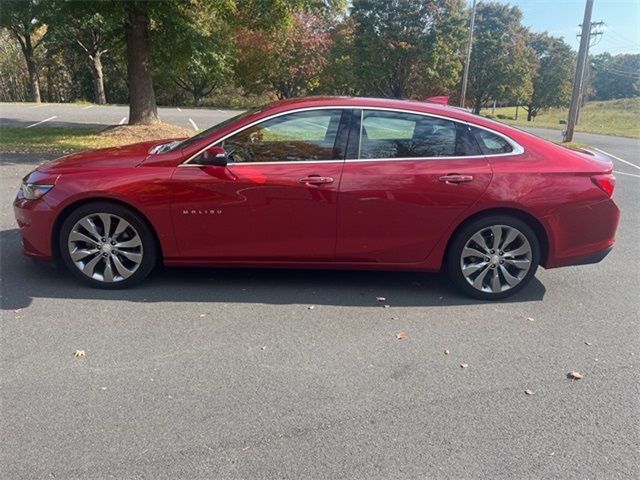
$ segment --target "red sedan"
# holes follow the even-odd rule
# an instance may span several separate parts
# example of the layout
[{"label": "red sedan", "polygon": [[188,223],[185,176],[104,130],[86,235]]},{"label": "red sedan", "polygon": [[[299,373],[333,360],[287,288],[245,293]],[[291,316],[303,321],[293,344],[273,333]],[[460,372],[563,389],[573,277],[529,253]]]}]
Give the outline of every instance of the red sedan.
[{"label": "red sedan", "polygon": [[130,286],[144,279],[159,261],[169,266],[232,266],[446,271],[455,285],[468,294],[479,299],[500,299],[519,291],[533,277],[539,265],[549,268],[599,262],[612,249],[620,211],[612,199],[614,184],[611,162],[606,158],[563,148],[511,127],[444,105],[415,101],[328,97],[285,101],[242,114],[186,140],[158,141],[70,155],[38,167],[25,177],[14,205],[26,255],[47,259],[59,258],[78,279],[91,286],[110,288]]}]

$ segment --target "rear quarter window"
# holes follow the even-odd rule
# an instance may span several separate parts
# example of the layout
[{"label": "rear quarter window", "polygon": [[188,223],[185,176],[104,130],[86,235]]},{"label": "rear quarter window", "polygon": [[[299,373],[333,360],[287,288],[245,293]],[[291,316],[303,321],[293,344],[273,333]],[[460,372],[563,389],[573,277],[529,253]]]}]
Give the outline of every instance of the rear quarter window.
[{"label": "rear quarter window", "polygon": [[475,127],[471,127],[471,130],[478,143],[483,154],[487,155],[496,154],[501,154],[510,153],[514,151],[512,144],[502,137],[492,132]]}]

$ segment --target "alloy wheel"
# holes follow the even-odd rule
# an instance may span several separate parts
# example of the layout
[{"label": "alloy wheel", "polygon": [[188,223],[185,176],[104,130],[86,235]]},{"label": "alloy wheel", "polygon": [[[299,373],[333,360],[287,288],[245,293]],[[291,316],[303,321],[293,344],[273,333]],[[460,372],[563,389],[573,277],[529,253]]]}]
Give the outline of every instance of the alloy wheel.
[{"label": "alloy wheel", "polygon": [[500,293],[511,289],[518,285],[526,276],[531,266],[533,253],[531,245],[526,236],[519,229],[506,225],[493,225],[481,229],[471,236],[463,248],[460,260],[460,266],[465,280],[476,290],[488,293]]},{"label": "alloy wheel", "polygon": [[88,277],[99,282],[111,283],[123,281],[132,276],[141,265],[143,257],[143,243],[140,235],[132,225],[121,217],[111,213],[92,213],[82,218],[74,224],[69,234],[67,244],[70,257],[78,270]]}]

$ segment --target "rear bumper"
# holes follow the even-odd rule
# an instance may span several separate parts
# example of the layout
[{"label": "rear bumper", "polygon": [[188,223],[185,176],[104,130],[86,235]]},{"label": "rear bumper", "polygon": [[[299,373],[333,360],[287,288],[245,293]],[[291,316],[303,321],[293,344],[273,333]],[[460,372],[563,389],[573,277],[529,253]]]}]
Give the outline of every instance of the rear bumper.
[{"label": "rear bumper", "polygon": [[573,261],[569,265],[575,266],[580,265],[585,265],[598,263],[604,259],[613,249],[613,245],[608,247],[587,256]]},{"label": "rear bumper", "polygon": [[620,210],[612,199],[607,199],[596,203],[591,203],[575,208],[565,210],[561,209],[554,215],[546,219],[551,231],[551,236],[550,254],[545,268],[553,268],[565,266],[590,264],[598,262],[605,258],[614,246],[616,233],[620,217]]}]

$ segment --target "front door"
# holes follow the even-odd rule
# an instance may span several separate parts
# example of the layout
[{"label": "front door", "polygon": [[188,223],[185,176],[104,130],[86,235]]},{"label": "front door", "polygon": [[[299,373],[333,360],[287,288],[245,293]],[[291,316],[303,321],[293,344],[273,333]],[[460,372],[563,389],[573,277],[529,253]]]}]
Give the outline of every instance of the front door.
[{"label": "front door", "polygon": [[345,122],[350,116],[341,109],[317,109],[289,113],[273,117],[235,133],[218,143],[225,148],[230,163],[225,167],[188,165],[176,168],[172,181],[172,216],[181,259],[241,261],[328,261],[334,260],[336,228],[336,206],[346,142],[338,132],[345,128],[341,124],[344,112]]},{"label": "front door", "polygon": [[364,109],[361,114],[359,146],[346,162],[341,182],[337,227],[337,260],[347,262],[392,263],[411,263],[424,261],[448,227],[483,194],[491,178],[491,168],[466,124],[424,115],[402,112]]}]

